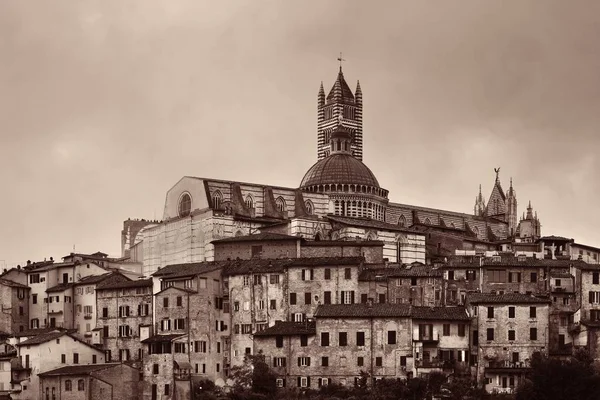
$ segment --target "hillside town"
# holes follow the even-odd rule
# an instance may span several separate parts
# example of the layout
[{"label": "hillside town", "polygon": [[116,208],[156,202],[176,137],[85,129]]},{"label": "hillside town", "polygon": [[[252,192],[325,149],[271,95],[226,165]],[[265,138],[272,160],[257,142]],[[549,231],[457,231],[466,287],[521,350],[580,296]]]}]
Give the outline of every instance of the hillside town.
[{"label": "hillside town", "polygon": [[359,82],[353,92],[340,69],[327,96],[322,83],[317,94],[317,159],[296,188],[184,176],[167,191],[162,220],[128,219],[123,222],[120,255],[69,253],[58,259],[30,260],[4,271],[0,277],[2,312],[0,316],[0,394],[6,398],[23,400],[46,399],[191,399],[196,382],[209,380],[225,391],[233,385],[231,371],[250,355],[263,354],[280,388],[316,389],[333,384],[352,387],[365,375],[369,387],[384,379],[410,379],[440,372],[447,377],[468,376],[487,392],[512,394],[529,372],[536,354],[564,360],[580,349],[600,361],[600,248],[565,237],[542,235],[542,224],[530,201],[520,216],[513,179],[505,192],[497,167],[489,196],[477,191],[471,214],[392,202],[370,169],[363,163],[362,90]]}]

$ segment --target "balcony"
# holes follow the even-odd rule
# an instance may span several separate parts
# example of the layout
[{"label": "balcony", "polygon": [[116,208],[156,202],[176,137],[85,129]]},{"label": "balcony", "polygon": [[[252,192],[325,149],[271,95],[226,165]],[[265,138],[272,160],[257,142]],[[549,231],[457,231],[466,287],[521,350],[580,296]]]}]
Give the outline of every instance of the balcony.
[{"label": "balcony", "polygon": [[439,332],[434,332],[431,334],[418,334],[413,336],[413,341],[418,342],[431,343],[435,343],[439,342]]},{"label": "balcony", "polygon": [[91,319],[93,318],[91,313],[88,313],[84,315],[84,319]]},{"label": "balcony", "polygon": [[434,358],[433,359],[427,360],[422,360],[424,359],[419,360],[415,360],[415,366],[418,368],[443,368],[444,364],[444,362],[445,361]]},{"label": "balcony", "polygon": [[522,372],[526,370],[530,369],[530,365],[529,361],[522,361],[514,362],[506,360],[502,361],[490,361],[486,363],[485,370],[487,372]]}]

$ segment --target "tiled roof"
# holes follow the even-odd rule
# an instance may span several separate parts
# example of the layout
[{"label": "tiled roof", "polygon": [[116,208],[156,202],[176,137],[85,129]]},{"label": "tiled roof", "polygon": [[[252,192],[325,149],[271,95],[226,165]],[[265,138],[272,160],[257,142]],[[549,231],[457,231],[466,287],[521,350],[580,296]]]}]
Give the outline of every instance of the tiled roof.
[{"label": "tiled roof", "polygon": [[39,374],[39,376],[53,376],[76,375],[88,375],[89,373],[113,367],[121,365],[118,363],[104,363],[102,364],[80,365],[74,365],[62,367]]},{"label": "tiled roof", "polygon": [[215,240],[212,241],[213,244],[235,242],[265,241],[287,240],[292,241],[301,240],[301,237],[269,232],[265,232],[263,233],[233,237]]},{"label": "tiled roof", "polygon": [[93,275],[82,277],[79,281],[75,282],[75,285],[79,285],[94,284],[101,282],[109,277],[114,274],[113,272],[109,272],[104,274],[98,275]]},{"label": "tiled roof", "polygon": [[289,267],[304,266],[317,266],[340,265],[358,265],[364,262],[364,258],[359,256],[354,256],[350,257],[312,257],[289,259],[285,265]]},{"label": "tiled roof", "polygon": [[573,239],[568,238],[560,236],[551,235],[549,236],[544,236],[539,239],[539,241],[573,241]]},{"label": "tiled roof", "polygon": [[378,268],[365,268],[361,273],[358,280],[365,281],[378,280],[399,277],[442,277],[443,275],[441,270],[432,268],[431,266],[421,265],[414,265],[402,266],[398,264],[389,264],[388,267]]},{"label": "tiled roof", "polygon": [[303,247],[307,246],[309,247],[342,246],[358,246],[362,247],[371,246],[382,246],[385,244],[383,241],[373,240],[324,240],[317,241],[311,240],[303,240],[302,245]]},{"label": "tiled roof", "polygon": [[105,281],[99,284],[96,289],[98,290],[107,289],[120,289],[125,288],[148,287],[152,287],[152,277],[147,279],[143,279],[122,281]]},{"label": "tiled roof", "polygon": [[10,287],[17,288],[29,289],[29,287],[25,285],[6,279],[0,278],[0,284]]},{"label": "tiled roof", "polygon": [[150,343],[165,342],[169,342],[186,335],[184,334],[168,334],[166,335],[155,335],[141,341],[141,343]]},{"label": "tiled roof", "polygon": [[67,331],[61,328],[42,328],[40,329],[26,329],[26,330],[14,333],[12,336],[17,337],[31,337],[51,332],[57,331],[61,331],[65,332]]},{"label": "tiled roof", "polygon": [[467,293],[467,301],[474,304],[490,303],[501,304],[522,304],[530,303],[534,304],[537,303],[541,304],[546,303],[550,303],[549,299],[542,298],[524,294],[518,293],[492,294],[490,293]]},{"label": "tiled roof", "polygon": [[151,276],[161,277],[164,276],[177,277],[190,276],[202,274],[214,271],[224,266],[229,262],[225,261],[218,261],[214,262],[202,262],[178,264],[174,264],[168,265],[160,269]]},{"label": "tiled roof", "polygon": [[67,334],[65,331],[51,331],[51,332],[39,334],[39,335],[32,337],[22,342],[17,344],[18,346],[33,345],[41,344],[52,340],[57,339]]},{"label": "tiled roof", "polygon": [[165,288],[154,294],[156,296],[168,290],[174,290],[181,291],[186,293],[193,294],[198,293],[198,292],[191,289],[174,286],[169,286]]},{"label": "tiled roof", "polygon": [[411,310],[411,315],[413,319],[440,320],[463,320],[467,321],[471,319],[470,318],[467,313],[465,307],[421,307],[413,306]]},{"label": "tiled roof", "polygon": [[410,305],[400,304],[393,304],[385,303],[383,304],[337,304],[319,305],[315,313],[315,318],[365,318],[388,317],[410,317]]},{"label": "tiled roof", "polygon": [[28,272],[43,272],[54,269],[62,267],[71,267],[76,265],[80,263],[72,262],[67,262],[59,263],[47,262],[49,263],[44,263],[40,266],[39,267],[29,268],[30,266],[28,268]]},{"label": "tiled roof", "polygon": [[57,285],[47,289],[46,292],[50,293],[53,292],[60,292],[68,289],[73,287],[74,285],[74,283],[61,283]]},{"label": "tiled roof", "polygon": [[274,325],[262,331],[255,333],[254,336],[282,336],[305,335],[314,335],[316,332],[316,326],[315,322],[298,322],[280,321],[276,321]]},{"label": "tiled roof", "polygon": [[34,262],[28,265],[26,265],[22,268],[27,271],[28,271],[36,269],[47,266],[50,266],[55,262],[52,260],[48,261],[42,261]]},{"label": "tiled roof", "polygon": [[331,221],[338,222],[347,225],[359,226],[371,228],[376,228],[389,231],[394,231],[416,233],[420,233],[416,230],[411,228],[402,227],[398,225],[364,218],[359,218],[336,216],[330,216],[325,217]]},{"label": "tiled roof", "polygon": [[550,276],[556,278],[572,278],[572,275],[569,273],[554,272],[550,272]]},{"label": "tiled roof", "polygon": [[457,256],[449,257],[445,267],[479,267],[481,261],[481,266],[488,267],[530,267],[534,268],[547,267],[572,267],[570,266],[585,268],[588,264],[579,260],[557,260],[527,257],[521,257],[510,254],[500,254],[502,255],[489,257],[481,256]]},{"label": "tiled roof", "polygon": [[573,243],[573,246],[581,247],[582,248],[593,251],[599,252],[600,250],[600,248],[587,245],[579,243]]},{"label": "tiled roof", "polygon": [[251,273],[260,273],[283,272],[286,264],[290,259],[251,259],[249,260],[233,260],[227,263],[223,270],[223,275],[228,276]]}]

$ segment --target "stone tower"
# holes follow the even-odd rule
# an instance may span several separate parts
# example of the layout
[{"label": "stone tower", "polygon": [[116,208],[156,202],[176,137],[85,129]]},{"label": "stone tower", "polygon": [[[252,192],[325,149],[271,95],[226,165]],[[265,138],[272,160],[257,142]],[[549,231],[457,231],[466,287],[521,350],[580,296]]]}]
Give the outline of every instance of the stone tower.
[{"label": "stone tower", "polygon": [[338,75],[328,95],[326,97],[322,82],[318,94],[318,105],[317,150],[318,160],[322,160],[331,153],[330,139],[332,134],[340,124],[349,130],[351,136],[350,149],[351,155],[361,161],[363,157],[363,132],[362,123],[363,101],[361,88],[358,82],[355,93],[352,92],[345,80],[341,65]]},{"label": "stone tower", "polygon": [[485,201],[482,195],[481,184],[479,186],[479,193],[476,197],[476,199],[474,209],[474,215],[479,216],[484,216],[485,214]]},{"label": "stone tower", "polygon": [[517,205],[516,192],[513,187],[512,179],[511,177],[510,183],[510,187],[507,193],[507,200],[506,198],[507,208],[506,206],[507,213],[506,215],[508,224],[509,236],[514,236],[516,232],[517,226]]}]

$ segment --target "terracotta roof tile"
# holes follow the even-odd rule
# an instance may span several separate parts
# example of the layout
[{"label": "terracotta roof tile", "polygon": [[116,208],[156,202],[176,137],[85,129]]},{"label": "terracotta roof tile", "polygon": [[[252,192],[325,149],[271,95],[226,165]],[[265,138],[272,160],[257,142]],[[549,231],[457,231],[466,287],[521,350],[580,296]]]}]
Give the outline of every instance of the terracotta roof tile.
[{"label": "terracotta roof tile", "polygon": [[380,268],[366,268],[360,273],[359,280],[365,281],[377,280],[400,277],[442,277],[443,275],[441,270],[432,268],[431,266],[422,265],[409,265],[401,266],[397,264],[389,264],[388,267]]},{"label": "terracotta roof tile", "polygon": [[174,264],[168,265],[160,269],[151,276],[157,277],[179,277],[199,275],[211,272],[219,269],[227,265],[228,261],[218,261],[214,262],[200,262],[192,263]]},{"label": "terracotta roof tile", "polygon": [[119,289],[127,288],[148,287],[152,287],[152,277],[147,279],[143,279],[123,281],[111,281],[107,280],[99,284],[96,289],[98,290]]},{"label": "terracotta roof tile", "polygon": [[469,321],[470,319],[464,307],[421,307],[413,306],[411,311],[411,315],[413,319],[429,320],[458,320]]},{"label": "terracotta roof tile", "polygon": [[315,313],[315,318],[365,318],[388,317],[406,318],[410,317],[410,305],[400,304],[391,304],[386,303],[382,304],[339,304],[319,305]]},{"label": "terracotta roof tile", "polygon": [[0,284],[6,286],[16,288],[29,289],[29,287],[25,285],[6,279],[0,278]]},{"label": "terracotta roof tile", "polygon": [[41,344],[52,340],[57,339],[67,334],[65,331],[50,331],[52,332],[42,333],[30,338],[22,342],[17,344],[17,346],[34,345]]},{"label": "terracotta roof tile", "polygon": [[315,322],[300,322],[280,321],[276,321],[274,325],[262,331],[255,333],[254,336],[283,336],[306,335],[314,335],[316,332],[316,326]]},{"label": "terracotta roof tile", "polygon": [[402,227],[398,225],[364,218],[359,218],[336,216],[326,216],[325,218],[331,221],[340,223],[348,225],[360,226],[374,228],[379,228],[384,230],[401,232],[420,233],[416,230],[411,228]]},{"label": "terracotta roof tile", "polygon": [[113,367],[121,365],[118,363],[104,363],[102,364],[80,365],[74,365],[62,367],[39,374],[39,376],[52,376],[75,375],[87,375],[93,372]]},{"label": "terracotta roof tile", "polygon": [[484,304],[488,303],[501,304],[539,304],[550,303],[550,299],[546,298],[536,297],[535,296],[518,293],[492,294],[491,293],[467,293],[467,302],[474,304]]},{"label": "terracotta roof tile", "polygon": [[210,243],[216,244],[223,243],[228,243],[258,241],[270,241],[285,240],[294,241],[301,240],[301,237],[269,232],[263,232],[263,233],[233,237],[226,238],[222,239],[214,240]]},{"label": "terracotta roof tile", "polygon": [[166,334],[164,335],[154,335],[146,339],[141,341],[141,343],[149,343],[166,342],[170,342],[183,336],[185,336],[185,334]]},{"label": "terracotta roof tile", "polygon": [[47,293],[57,292],[61,292],[68,289],[72,288],[74,285],[74,283],[61,283],[59,284],[47,289],[46,290]]}]

